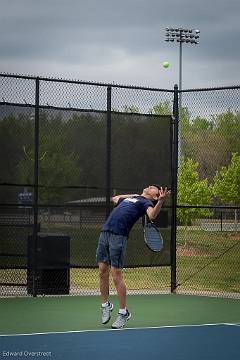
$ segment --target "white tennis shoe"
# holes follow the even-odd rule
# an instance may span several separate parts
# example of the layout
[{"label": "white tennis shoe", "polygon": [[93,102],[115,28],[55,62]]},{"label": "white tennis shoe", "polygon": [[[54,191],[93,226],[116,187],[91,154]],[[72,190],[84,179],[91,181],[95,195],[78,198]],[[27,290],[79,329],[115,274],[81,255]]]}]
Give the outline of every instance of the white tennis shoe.
[{"label": "white tennis shoe", "polygon": [[111,317],[111,313],[113,309],[113,307],[114,307],[112,303],[108,302],[108,306],[102,307],[101,306],[102,314],[102,324],[104,324],[108,323]]},{"label": "white tennis shoe", "polygon": [[118,316],[116,320],[112,325],[112,328],[115,329],[120,329],[124,327],[126,323],[131,317],[131,312],[130,314],[128,310],[127,309],[127,313],[125,315],[118,313]]}]

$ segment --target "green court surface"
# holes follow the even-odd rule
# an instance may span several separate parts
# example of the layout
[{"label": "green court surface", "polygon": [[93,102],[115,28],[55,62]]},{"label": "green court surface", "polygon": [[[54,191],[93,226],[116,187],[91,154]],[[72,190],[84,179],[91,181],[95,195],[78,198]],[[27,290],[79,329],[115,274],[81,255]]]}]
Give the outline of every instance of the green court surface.
[{"label": "green court surface", "polygon": [[[100,298],[97,296],[89,296],[73,297],[64,296],[60,297],[14,298],[0,298],[0,311],[1,315],[0,328],[0,334],[21,334],[74,331],[106,329],[111,328],[111,324],[117,314],[118,308],[117,296],[111,296],[111,300],[114,304],[114,308],[110,322],[105,325],[101,325]],[[132,318],[127,324],[129,328],[150,327],[155,327],[171,325],[219,324],[224,323],[235,324],[240,323],[240,300],[234,299],[204,297],[198,296],[188,296],[171,294],[173,295],[129,295],[127,299],[127,305],[132,314]]]}]

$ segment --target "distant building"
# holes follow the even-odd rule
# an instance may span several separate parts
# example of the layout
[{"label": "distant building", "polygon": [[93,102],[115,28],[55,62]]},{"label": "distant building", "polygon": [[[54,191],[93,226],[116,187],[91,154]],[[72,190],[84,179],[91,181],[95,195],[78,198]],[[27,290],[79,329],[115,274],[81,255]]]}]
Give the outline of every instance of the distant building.
[{"label": "distant building", "polygon": [[90,197],[92,198],[88,198],[80,200],[69,201],[68,204],[81,205],[81,206],[88,205],[99,205],[104,206],[106,202],[106,198],[104,197]]},{"label": "distant building", "polygon": [[[76,200],[67,202],[68,205],[73,205],[78,207],[68,208],[68,216],[69,214],[71,220],[69,221],[72,222],[79,221],[84,224],[102,224],[106,217],[106,198],[104,197],[90,197],[92,198],[88,198],[80,200]],[[76,217],[78,215],[79,219]]]}]

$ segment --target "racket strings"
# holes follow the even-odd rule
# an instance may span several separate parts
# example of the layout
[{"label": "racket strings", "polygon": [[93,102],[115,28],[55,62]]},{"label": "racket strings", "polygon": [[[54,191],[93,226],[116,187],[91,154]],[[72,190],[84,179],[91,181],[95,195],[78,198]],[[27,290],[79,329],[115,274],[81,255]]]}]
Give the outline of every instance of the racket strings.
[{"label": "racket strings", "polygon": [[146,244],[150,247],[151,250],[155,251],[159,251],[161,250],[163,245],[163,241],[157,229],[155,229],[151,224],[147,224],[146,223],[144,232],[145,236],[145,240]]}]

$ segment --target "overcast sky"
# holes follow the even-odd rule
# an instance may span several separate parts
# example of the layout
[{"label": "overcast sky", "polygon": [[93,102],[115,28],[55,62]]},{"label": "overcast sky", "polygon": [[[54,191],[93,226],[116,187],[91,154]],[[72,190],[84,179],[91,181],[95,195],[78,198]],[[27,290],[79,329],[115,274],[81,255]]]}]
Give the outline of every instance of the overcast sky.
[{"label": "overcast sky", "polygon": [[[201,31],[199,45],[183,44],[183,88],[222,86],[227,85],[239,85],[240,63],[240,0],[96,0],[0,0],[0,72],[46,76],[74,79],[146,86],[171,89],[178,82],[179,60],[179,44],[165,42],[165,27],[170,26],[197,29]],[[170,67],[166,70],[162,66],[162,61],[170,61]]]}]

